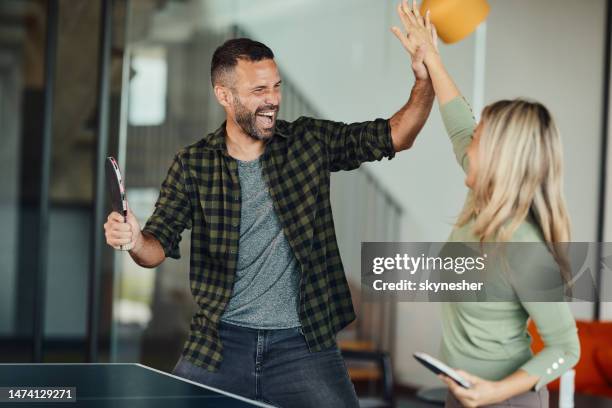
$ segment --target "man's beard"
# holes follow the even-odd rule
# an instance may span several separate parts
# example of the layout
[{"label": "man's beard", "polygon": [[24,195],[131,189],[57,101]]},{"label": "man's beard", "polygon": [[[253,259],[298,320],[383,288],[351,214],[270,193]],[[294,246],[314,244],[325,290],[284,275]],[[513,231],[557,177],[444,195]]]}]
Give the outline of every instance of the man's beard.
[{"label": "man's beard", "polygon": [[279,107],[272,105],[266,105],[258,107],[255,112],[249,111],[247,107],[243,105],[237,95],[233,95],[233,99],[235,112],[235,119],[237,123],[247,135],[257,140],[268,140],[274,133],[276,122],[275,118],[272,119],[271,127],[263,128],[258,127],[257,122],[257,114],[266,111],[273,111],[278,112]]}]

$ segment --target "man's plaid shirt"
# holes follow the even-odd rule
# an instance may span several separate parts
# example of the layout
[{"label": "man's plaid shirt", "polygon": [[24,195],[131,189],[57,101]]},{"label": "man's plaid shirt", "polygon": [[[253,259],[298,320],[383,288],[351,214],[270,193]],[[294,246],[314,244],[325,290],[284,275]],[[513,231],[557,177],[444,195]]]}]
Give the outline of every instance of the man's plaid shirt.
[{"label": "man's plaid shirt", "polygon": [[[330,172],[358,168],[361,163],[394,156],[389,121],[381,119],[368,122],[348,124],[302,117],[293,122],[277,121],[275,134],[269,141],[262,156],[262,172],[283,230],[301,268],[299,315],[305,339],[311,351],[319,351],[333,345],[338,331],[354,320],[355,315],[336,240],[330,201]],[[222,345],[218,333],[218,323],[231,296],[237,263],[240,226],[241,194],[236,161],[226,151],[224,123],[219,129],[195,143],[180,150],[175,156],[164,181],[154,211],[142,230],[158,239],[167,257],[180,258],[179,243],[183,229],[191,229],[190,287],[198,308],[192,319],[190,333],[183,351],[184,358],[211,371],[218,369],[222,361]]]}]

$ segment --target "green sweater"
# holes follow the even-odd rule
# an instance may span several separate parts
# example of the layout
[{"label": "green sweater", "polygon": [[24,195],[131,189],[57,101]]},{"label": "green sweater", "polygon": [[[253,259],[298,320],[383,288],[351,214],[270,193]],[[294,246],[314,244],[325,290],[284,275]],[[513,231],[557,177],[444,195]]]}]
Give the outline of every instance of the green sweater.
[{"label": "green sweater", "polygon": [[[579,358],[580,348],[575,321],[566,303],[522,302],[518,300],[514,302],[466,302],[446,303],[442,305],[442,315],[443,337],[441,345],[441,359],[450,366],[458,368],[492,381],[500,380],[520,369],[541,378],[535,386],[536,391],[575,365]],[[470,144],[475,125],[474,118],[470,107],[463,97],[457,97],[441,107],[441,114],[459,163],[467,173],[468,163],[466,148]],[[527,218],[512,236],[511,242],[543,242],[539,227],[533,219]],[[535,356],[530,351],[531,340],[527,330],[527,322],[529,318],[533,320],[545,345],[544,349]],[[454,229],[449,238],[449,242],[478,242],[478,238],[471,233],[472,221],[463,226]]]}]

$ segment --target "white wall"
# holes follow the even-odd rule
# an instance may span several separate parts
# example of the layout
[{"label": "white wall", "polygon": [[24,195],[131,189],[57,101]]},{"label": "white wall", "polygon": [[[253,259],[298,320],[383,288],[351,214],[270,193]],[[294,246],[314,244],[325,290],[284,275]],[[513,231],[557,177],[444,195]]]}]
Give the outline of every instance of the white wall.
[{"label": "white wall", "polygon": [[[572,216],[573,239],[577,241],[592,241],[596,239],[597,229],[593,216],[597,211],[598,180],[593,176],[598,175],[600,154],[604,35],[604,20],[605,0],[593,0],[578,2],[565,0],[541,1],[515,0],[511,2],[500,0],[493,0],[488,35],[486,78],[486,101],[493,101],[503,98],[527,96],[543,103],[550,109],[562,133],[565,152],[565,186],[569,210]],[[520,26],[512,24],[494,24],[503,20],[517,22]]]},{"label": "white wall", "polygon": [[[566,195],[574,226],[574,240],[595,240],[596,222],[596,193],[600,131],[604,12],[604,0],[578,2],[567,0],[489,0],[492,8],[487,27],[485,102],[517,96],[527,96],[541,101],[549,107],[558,122],[566,148]],[[398,25],[393,2],[362,0],[330,2],[317,1],[303,2],[257,1],[257,8],[247,1],[224,2],[228,15],[238,15],[239,24],[274,50],[279,64],[300,89],[326,117],[349,122],[390,116],[407,100],[413,80],[408,57],[389,30],[390,25]],[[465,198],[462,172],[456,164],[436,107],[414,148],[397,156],[394,160],[370,165],[370,169],[405,207],[401,239],[405,241],[442,241],[446,239]],[[436,354],[439,342],[438,304],[402,303],[399,308],[397,323],[399,339],[394,364],[400,381],[407,384],[438,385],[438,380],[413,362],[410,354],[418,349]],[[469,99],[473,98],[474,36],[454,45],[441,47],[442,55],[460,88]],[[575,310],[579,317],[589,317],[592,307],[586,303]]]},{"label": "white wall", "polygon": [[[602,93],[604,50],[605,0],[593,0],[577,2],[566,0],[513,1],[493,0],[489,22],[486,73],[486,102],[503,98],[525,96],[535,99],[545,104],[551,111],[561,131],[565,152],[565,191],[572,222],[573,241],[594,242],[597,238],[598,183],[602,114]],[[581,318],[592,318],[593,305],[588,303],[572,304],[575,315]],[[512,24],[502,24],[505,21],[517,22]]]}]

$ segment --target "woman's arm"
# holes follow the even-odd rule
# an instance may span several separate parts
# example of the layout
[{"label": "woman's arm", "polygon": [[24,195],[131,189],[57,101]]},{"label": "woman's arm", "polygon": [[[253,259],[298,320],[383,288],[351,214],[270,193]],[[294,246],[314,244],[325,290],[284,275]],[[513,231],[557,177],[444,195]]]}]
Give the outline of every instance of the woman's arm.
[{"label": "woman's arm", "polygon": [[392,28],[393,33],[398,37],[402,44],[409,53],[414,58],[419,51],[423,53],[424,62],[426,66],[434,88],[438,101],[441,106],[457,97],[462,95],[459,90],[446,70],[440,57],[437,42],[437,36],[435,28],[430,21],[429,10],[426,14],[425,17],[421,16],[415,0],[413,0],[412,9],[409,6],[407,0],[403,0],[398,6],[397,11],[407,33],[403,34],[401,30],[397,27]]},{"label": "woman's arm", "polygon": [[570,369],[578,362],[580,354],[580,348],[575,321],[566,303],[539,302],[523,302],[523,307],[535,324],[544,343],[544,349],[527,361],[514,373],[499,381],[488,381],[457,369],[459,374],[469,380],[474,385],[469,389],[463,389],[447,377],[442,378],[456,398],[466,407],[472,407],[493,404],[534,389],[537,391]]},{"label": "woman's arm", "polygon": [[469,390],[462,387],[446,376],[439,375],[442,381],[446,383],[450,391],[459,401],[464,407],[469,408],[495,404],[531,390],[538,381],[538,377],[532,375],[521,369],[500,381],[489,381],[476,376],[461,370],[456,369],[456,372],[471,383]]},{"label": "woman's arm", "polygon": [[440,112],[448,135],[451,141],[457,161],[466,173],[468,172],[469,163],[468,160],[467,149],[471,142],[476,127],[473,115],[471,109],[466,100],[462,97],[456,97],[449,102],[440,107]]},{"label": "woman's arm", "polygon": [[520,369],[540,378],[535,386],[536,390],[557,378],[570,369],[578,362],[580,355],[580,345],[575,320],[566,302],[522,302],[523,306],[533,321],[544,344],[544,348],[523,365]]}]

